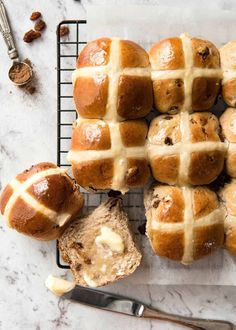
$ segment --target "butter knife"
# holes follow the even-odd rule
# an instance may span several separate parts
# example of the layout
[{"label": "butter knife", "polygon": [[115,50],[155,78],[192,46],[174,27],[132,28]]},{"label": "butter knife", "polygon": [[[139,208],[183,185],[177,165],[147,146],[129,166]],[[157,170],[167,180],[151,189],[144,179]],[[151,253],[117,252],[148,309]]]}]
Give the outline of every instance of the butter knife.
[{"label": "butter knife", "polygon": [[104,292],[79,286],[75,286],[72,290],[62,295],[62,298],[67,299],[73,300],[85,305],[109,311],[134,316],[141,318],[148,318],[170,322],[185,326],[191,329],[198,330],[236,330],[236,326],[229,322],[225,321],[190,318],[166,313],[137,301],[129,298],[124,297],[111,293]]}]

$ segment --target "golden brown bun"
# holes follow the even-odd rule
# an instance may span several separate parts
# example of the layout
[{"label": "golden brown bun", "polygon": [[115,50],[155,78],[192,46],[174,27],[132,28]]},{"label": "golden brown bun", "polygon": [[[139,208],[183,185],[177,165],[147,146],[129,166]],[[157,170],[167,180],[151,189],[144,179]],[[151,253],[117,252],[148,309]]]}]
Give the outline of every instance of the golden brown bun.
[{"label": "golden brown bun", "polygon": [[226,140],[229,144],[228,149],[226,160],[226,170],[229,175],[234,178],[236,178],[236,109],[234,108],[228,108],[222,115],[220,118],[220,123],[222,128],[222,132]]},{"label": "golden brown bun", "polygon": [[151,73],[148,55],[144,49],[134,42],[127,40],[100,38],[87,44],[82,51],[77,61],[77,68],[73,75],[74,92],[73,93],[77,111],[79,115],[85,118],[95,118],[112,120],[119,119],[136,119],[146,116],[151,110],[153,100],[152,91]]},{"label": "golden brown bun", "polygon": [[220,82],[222,75],[220,68],[220,57],[217,49],[210,41],[193,38],[186,34],[184,34],[179,37],[165,39],[153,45],[150,51],[150,59],[152,70],[152,75],[154,95],[154,102],[156,107],[160,112],[173,114],[184,110],[189,112],[196,111],[205,111],[210,109],[213,105],[218,94],[220,86]]},{"label": "golden brown bun", "polygon": [[236,181],[234,180],[229,184],[228,184],[222,189],[221,194],[222,199],[226,210],[225,223],[225,245],[226,249],[230,251],[231,253],[236,254]]},{"label": "golden brown bun", "polygon": [[224,223],[223,225],[224,214],[223,210],[220,206],[217,197],[215,193],[206,187],[194,187],[196,188],[170,186],[157,184],[145,192],[144,202],[146,210],[147,222],[147,232],[152,248],[157,255],[181,262],[184,264],[188,264],[210,254],[223,244],[224,234]]},{"label": "golden brown bun", "polygon": [[74,124],[72,136],[71,149],[68,155],[68,159],[71,163],[74,176],[79,185],[87,189],[99,190],[102,189],[111,189],[123,192],[127,191],[131,187],[142,187],[147,181],[149,177],[149,170],[145,147],[145,143],[148,129],[147,124],[144,120],[135,120],[118,123],[104,122],[106,121],[91,119],[80,119]]},{"label": "golden brown bun", "polygon": [[230,106],[232,107],[236,107],[236,53],[236,40],[230,42],[223,46],[220,50],[221,64],[223,71],[222,92],[223,97],[225,102]]},{"label": "golden brown bun", "polygon": [[68,222],[76,216],[83,206],[84,200],[71,178],[65,172],[52,163],[41,163],[36,165],[16,176],[16,178],[9,183],[3,191],[0,197],[0,208],[1,212],[5,217],[9,226],[21,233],[31,236],[36,239],[41,240],[50,240],[58,238]]},{"label": "golden brown bun", "polygon": [[164,183],[186,185],[186,184],[197,185],[201,185],[208,184],[217,178],[223,168],[227,145],[221,141],[220,129],[217,117],[210,113],[206,112],[201,112],[192,114],[184,113],[173,115],[162,115],[155,118],[151,123],[148,135],[148,141],[147,146],[149,159],[153,175],[156,180]]}]

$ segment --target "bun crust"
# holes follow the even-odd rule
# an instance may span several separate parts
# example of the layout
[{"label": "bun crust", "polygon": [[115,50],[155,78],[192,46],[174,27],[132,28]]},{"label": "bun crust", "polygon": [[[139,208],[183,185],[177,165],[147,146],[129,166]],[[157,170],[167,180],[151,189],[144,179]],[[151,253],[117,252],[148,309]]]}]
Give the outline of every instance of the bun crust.
[{"label": "bun crust", "polygon": [[137,120],[127,121],[119,123],[107,122],[100,120],[78,119],[73,128],[71,149],[68,155],[68,159],[71,163],[74,176],[77,182],[86,189],[100,190],[101,189],[111,189],[123,192],[127,191],[131,187],[141,187],[146,183],[149,178],[149,170],[145,147],[145,143],[148,129],[147,124],[144,120]]},{"label": "bun crust", "polygon": [[145,192],[144,202],[146,210],[147,222],[147,234],[154,252],[158,255],[187,264],[206,256],[210,254],[223,244],[224,234],[224,227],[223,223],[224,215],[223,209],[220,206],[216,194],[212,191],[205,187],[197,187],[193,188],[187,187],[179,187],[155,184],[152,188]]},{"label": "bun crust", "polygon": [[0,198],[0,206],[1,212],[5,217],[9,226],[19,232],[33,237],[40,240],[49,240],[58,238],[67,223],[76,216],[81,209],[84,201],[82,196],[69,176],[55,165],[51,163],[41,163],[31,167],[31,168],[16,176],[16,178],[9,183],[3,191]]},{"label": "bun crust", "polygon": [[224,206],[226,210],[225,223],[225,246],[228,251],[235,255],[236,255],[236,181],[234,180],[229,184],[228,184],[222,189],[221,194]]},{"label": "bun crust", "polygon": [[220,123],[222,128],[222,132],[225,138],[228,143],[228,150],[226,160],[226,170],[229,175],[234,178],[236,178],[236,110],[233,108],[228,108],[222,115],[220,118]]},{"label": "bun crust", "polygon": [[132,41],[126,40],[104,38],[100,38],[87,44],[82,51],[77,61],[77,68],[73,74],[73,82],[74,90],[73,92],[76,108],[79,115],[85,118],[96,118],[109,120],[136,119],[146,116],[151,110],[153,99],[152,90],[151,73],[148,55],[144,49]]},{"label": "bun crust", "polygon": [[152,75],[155,107],[162,113],[169,113],[173,114],[182,111],[205,111],[210,109],[213,105],[218,94],[222,77],[222,73],[220,67],[220,57],[217,49],[210,41],[190,37],[188,34],[184,34],[177,38],[171,38],[165,39],[153,45],[150,51],[150,59],[152,70]]},{"label": "bun crust", "polygon": [[236,40],[230,42],[223,46],[220,50],[221,61],[221,65],[223,70],[222,93],[225,102],[231,107],[236,107],[236,72],[235,74],[236,66]]},{"label": "bun crust", "polygon": [[148,135],[148,144],[147,142],[148,155],[153,175],[156,180],[164,183],[186,185],[186,184],[197,185],[201,185],[208,184],[217,178],[224,166],[224,159],[227,148],[227,144],[221,141],[221,134],[219,124],[217,117],[210,113],[204,112],[190,114],[184,113],[173,115],[162,115],[155,118],[151,123]]}]

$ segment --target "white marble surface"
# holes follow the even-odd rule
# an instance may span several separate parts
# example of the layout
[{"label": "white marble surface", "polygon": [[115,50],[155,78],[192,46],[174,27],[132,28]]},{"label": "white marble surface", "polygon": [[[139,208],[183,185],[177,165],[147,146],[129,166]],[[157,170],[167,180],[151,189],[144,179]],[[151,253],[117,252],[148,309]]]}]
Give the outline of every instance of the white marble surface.
[{"label": "white marble surface", "polygon": [[[31,0],[5,0],[20,54],[31,59],[34,64],[39,83],[38,92],[32,96],[26,95],[20,90],[10,84],[7,78],[7,71],[10,64],[2,38],[0,38],[0,52],[1,56],[0,71],[0,172],[0,189],[17,173],[35,163],[42,161],[56,161],[56,45],[55,32],[57,23],[63,19],[77,19],[87,17],[84,7],[89,1],[57,0],[43,0],[39,1]],[[8,229],[1,217],[0,230],[1,251],[0,256],[0,329],[9,330],[22,329],[26,330],[55,329],[94,329],[99,330],[108,329],[149,329],[168,330],[181,329],[181,327],[155,321],[145,321],[107,313],[59,299],[46,290],[44,286],[44,281],[48,274],[65,275],[65,272],[58,270],[55,264],[55,242],[41,243],[20,235]],[[236,323],[236,287],[203,287],[199,286],[189,287],[167,287],[130,285],[125,280],[107,288],[107,290],[126,294],[169,312],[192,316],[225,319]],[[47,28],[43,34],[43,38],[30,45],[26,44],[21,41],[25,31],[33,25],[27,18],[33,10],[41,11],[47,24]],[[228,6],[234,1],[222,1]],[[141,1],[147,3],[154,3],[159,1]],[[99,4],[107,1],[91,1]]]}]

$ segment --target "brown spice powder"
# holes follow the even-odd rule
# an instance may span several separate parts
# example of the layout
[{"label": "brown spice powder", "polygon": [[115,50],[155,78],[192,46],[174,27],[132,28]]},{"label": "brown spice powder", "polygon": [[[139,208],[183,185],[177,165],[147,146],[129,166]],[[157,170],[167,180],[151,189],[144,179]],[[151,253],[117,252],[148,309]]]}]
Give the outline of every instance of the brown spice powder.
[{"label": "brown spice powder", "polygon": [[31,71],[29,67],[29,66],[24,63],[17,63],[11,68],[9,73],[9,77],[11,80],[12,81],[17,84],[21,84],[27,82],[31,77]]}]

